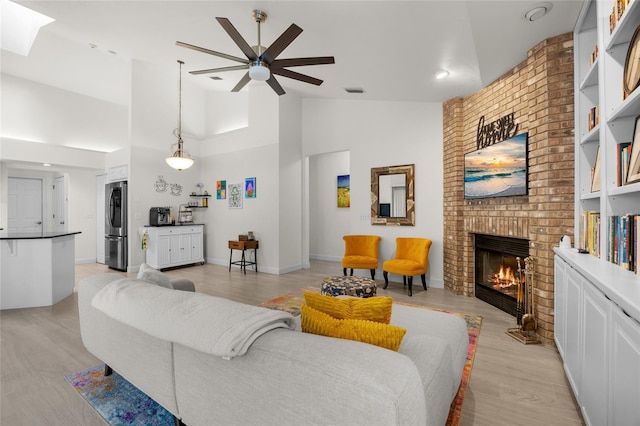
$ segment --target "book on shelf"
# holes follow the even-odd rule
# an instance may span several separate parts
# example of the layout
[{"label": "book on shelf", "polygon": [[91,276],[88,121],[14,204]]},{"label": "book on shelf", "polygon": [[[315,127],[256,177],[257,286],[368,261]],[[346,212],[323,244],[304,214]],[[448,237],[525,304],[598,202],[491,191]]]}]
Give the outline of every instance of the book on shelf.
[{"label": "book on shelf", "polygon": [[600,152],[600,148],[599,146],[596,155],[596,159],[594,167],[591,170],[591,192],[596,192],[601,190],[601,175]]},{"label": "book on shelf", "polygon": [[624,142],[616,145],[616,186],[622,186],[626,184],[630,160],[631,146],[631,142]]},{"label": "book on shelf", "polygon": [[595,128],[599,123],[599,107],[600,106],[596,105],[591,108],[590,109],[588,115],[588,125],[589,131]]},{"label": "book on shelf", "polygon": [[634,215],[634,242],[635,240],[634,249],[634,259],[633,261],[634,269],[637,275],[640,275],[640,259],[639,261],[640,255],[640,215]]},{"label": "book on shelf", "polygon": [[611,216],[609,219],[609,240],[607,260],[622,267],[624,269],[632,271],[639,275],[638,266],[638,256],[640,253],[640,240],[639,219],[640,215],[636,214],[628,214],[619,216]]},{"label": "book on shelf", "polygon": [[598,57],[599,52],[599,48],[597,43],[591,53],[589,61],[589,66],[592,67]]},{"label": "book on shelf", "polygon": [[592,255],[600,257],[600,212],[596,211],[584,211],[581,215],[579,247],[588,251]]},{"label": "book on shelf", "polygon": [[614,0],[611,14],[609,15],[609,19],[610,33],[612,33],[625,11],[628,6],[632,0]]}]

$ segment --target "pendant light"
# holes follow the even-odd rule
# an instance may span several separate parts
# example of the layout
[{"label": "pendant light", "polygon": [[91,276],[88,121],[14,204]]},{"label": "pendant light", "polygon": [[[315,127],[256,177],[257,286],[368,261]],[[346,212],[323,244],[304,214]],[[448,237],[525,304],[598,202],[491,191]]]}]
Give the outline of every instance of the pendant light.
[{"label": "pendant light", "polygon": [[[183,141],[181,135],[181,115],[182,93],[182,77],[181,79],[183,61],[178,60],[180,70],[179,89],[179,103],[178,126],[176,130],[174,130],[174,134],[178,139],[178,143],[171,145],[171,156],[166,159],[167,164],[178,171],[184,170],[192,166],[194,162],[190,155],[183,147]],[[176,147],[175,152],[174,147]]]}]

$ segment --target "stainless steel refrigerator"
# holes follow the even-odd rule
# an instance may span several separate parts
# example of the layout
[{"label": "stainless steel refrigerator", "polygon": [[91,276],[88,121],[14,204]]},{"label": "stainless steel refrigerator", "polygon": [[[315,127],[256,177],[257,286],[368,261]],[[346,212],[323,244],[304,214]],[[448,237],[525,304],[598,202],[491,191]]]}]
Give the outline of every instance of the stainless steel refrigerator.
[{"label": "stainless steel refrigerator", "polygon": [[127,270],[128,255],[127,240],[127,181],[106,183],[105,200],[105,206],[106,210],[105,219],[105,262],[111,268],[123,271]]}]

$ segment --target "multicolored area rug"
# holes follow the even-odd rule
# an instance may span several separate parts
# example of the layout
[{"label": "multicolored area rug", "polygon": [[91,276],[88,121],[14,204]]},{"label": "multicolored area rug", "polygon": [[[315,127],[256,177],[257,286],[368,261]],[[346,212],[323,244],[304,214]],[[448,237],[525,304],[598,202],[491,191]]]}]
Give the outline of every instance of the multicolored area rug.
[{"label": "multicolored area rug", "polygon": [[[72,385],[89,404],[112,426],[170,426],[174,425],[173,416],[156,402],[115,372],[110,376],[104,377],[104,364],[83,371],[65,376],[65,380]],[[459,390],[451,406],[447,426],[457,426],[460,420],[464,398],[467,390],[482,320],[481,317],[438,309],[434,309],[459,316],[466,320],[470,344]],[[287,311],[295,315],[300,315],[300,308],[304,302],[304,292],[319,292],[319,288],[315,287],[299,289],[295,291],[264,302],[260,306]],[[399,302],[394,303],[426,309],[433,309],[428,307]]]},{"label": "multicolored area rug", "polygon": [[[451,405],[449,415],[446,426],[457,426],[460,420],[464,400],[467,390],[474,359],[479,334],[482,320],[483,317],[461,313],[400,302],[394,302],[402,305],[445,312],[461,317],[466,321],[469,338],[469,347],[460,386],[458,392]],[[295,316],[300,315],[300,308],[304,303],[304,292],[311,292],[320,293],[319,287],[308,287],[295,290],[295,291],[275,298],[261,304],[260,306],[286,311]]]},{"label": "multicolored area rug", "polygon": [[133,426],[174,426],[174,421],[172,415],[156,402],[115,372],[109,376],[104,377],[104,365],[100,365],[74,374],[66,375],[65,380],[72,385],[99,414],[112,426],[128,425]]}]

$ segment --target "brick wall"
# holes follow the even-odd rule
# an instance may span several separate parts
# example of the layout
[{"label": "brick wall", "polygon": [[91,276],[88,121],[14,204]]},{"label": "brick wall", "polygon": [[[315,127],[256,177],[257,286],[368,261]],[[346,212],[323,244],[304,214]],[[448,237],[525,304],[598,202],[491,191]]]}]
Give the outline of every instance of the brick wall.
[{"label": "brick wall", "polygon": [[[570,235],[573,240],[574,184],[573,33],[567,33],[541,42],[529,50],[525,61],[484,89],[468,97],[451,99],[443,104],[444,170],[444,287],[457,294],[474,295],[474,268],[473,235],[478,233],[530,239],[530,254],[534,259],[535,268],[534,285],[535,316],[538,326],[538,333],[545,344],[552,344],[554,305],[553,247],[557,245],[562,234]],[[477,122],[484,115],[487,123],[491,122],[512,112],[519,126],[518,134],[528,132],[529,192],[528,196],[464,200],[464,153],[476,150]]]}]

